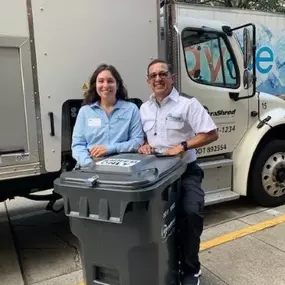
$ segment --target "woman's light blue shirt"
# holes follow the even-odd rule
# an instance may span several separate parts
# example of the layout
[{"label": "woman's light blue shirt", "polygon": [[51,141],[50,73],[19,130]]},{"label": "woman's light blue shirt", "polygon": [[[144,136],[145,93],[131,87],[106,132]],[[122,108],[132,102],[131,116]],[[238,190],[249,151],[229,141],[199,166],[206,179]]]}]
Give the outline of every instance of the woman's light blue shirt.
[{"label": "woman's light blue shirt", "polygon": [[144,136],[140,117],[138,107],[133,103],[122,100],[118,100],[109,116],[104,111],[97,102],[91,105],[85,105],[79,110],[76,122],[74,127],[72,139],[72,154],[74,158],[81,166],[86,165],[92,162],[89,151],[95,145],[103,145],[106,147],[108,154],[137,151],[139,147],[143,144]]}]

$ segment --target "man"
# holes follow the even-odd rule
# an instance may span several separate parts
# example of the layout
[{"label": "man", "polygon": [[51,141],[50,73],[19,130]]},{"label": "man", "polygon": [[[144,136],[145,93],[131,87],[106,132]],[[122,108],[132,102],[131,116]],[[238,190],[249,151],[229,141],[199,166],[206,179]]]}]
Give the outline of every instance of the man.
[{"label": "man", "polygon": [[199,258],[200,237],[203,230],[203,219],[201,212],[204,206],[204,192],[201,188],[201,184],[203,177],[203,171],[196,163],[196,148],[204,146],[218,139],[217,129],[215,124],[203,106],[193,97],[181,94],[174,88],[174,77],[170,66],[164,60],[156,59],[150,63],[147,70],[148,82],[153,91],[150,99],[141,106],[140,113],[143,126],[147,141],[139,150],[140,153],[149,154],[155,151],[164,153],[170,155],[176,155],[181,154],[187,165],[187,169],[182,177],[182,198],[181,203],[184,214],[183,224],[180,226],[181,234],[180,246],[182,249],[183,281],[182,285],[197,285],[200,283],[199,278],[201,274]]}]

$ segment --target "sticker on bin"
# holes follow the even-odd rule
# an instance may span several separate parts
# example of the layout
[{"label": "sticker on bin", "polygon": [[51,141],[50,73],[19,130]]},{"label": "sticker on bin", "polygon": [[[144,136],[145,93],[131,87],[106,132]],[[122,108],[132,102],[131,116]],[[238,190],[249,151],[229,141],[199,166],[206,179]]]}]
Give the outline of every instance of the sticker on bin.
[{"label": "sticker on bin", "polygon": [[130,167],[135,165],[140,162],[140,160],[122,159],[117,159],[107,158],[109,159],[105,159],[96,163],[96,165],[113,166],[126,167]]}]

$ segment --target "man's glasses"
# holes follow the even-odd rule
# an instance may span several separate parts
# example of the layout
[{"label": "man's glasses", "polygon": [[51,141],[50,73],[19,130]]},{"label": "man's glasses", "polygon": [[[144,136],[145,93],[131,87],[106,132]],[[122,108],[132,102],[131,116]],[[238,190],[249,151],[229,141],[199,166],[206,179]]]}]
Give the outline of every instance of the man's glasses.
[{"label": "man's glasses", "polygon": [[168,77],[169,73],[168,71],[161,71],[158,73],[152,73],[148,75],[148,79],[151,80],[155,80],[158,75],[160,79],[164,79]]}]

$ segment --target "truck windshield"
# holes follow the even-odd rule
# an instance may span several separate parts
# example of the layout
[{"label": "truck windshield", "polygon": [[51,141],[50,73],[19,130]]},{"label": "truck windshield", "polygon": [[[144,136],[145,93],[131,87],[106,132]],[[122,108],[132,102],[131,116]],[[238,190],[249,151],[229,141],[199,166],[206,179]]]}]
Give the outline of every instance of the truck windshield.
[{"label": "truck windshield", "polygon": [[239,83],[237,77],[237,68],[234,62],[231,50],[230,51],[229,46],[221,36],[221,35],[213,31],[187,29],[182,30],[182,41],[187,71],[190,78],[195,81],[201,84],[211,85],[229,88],[236,88]]}]

